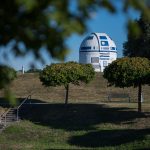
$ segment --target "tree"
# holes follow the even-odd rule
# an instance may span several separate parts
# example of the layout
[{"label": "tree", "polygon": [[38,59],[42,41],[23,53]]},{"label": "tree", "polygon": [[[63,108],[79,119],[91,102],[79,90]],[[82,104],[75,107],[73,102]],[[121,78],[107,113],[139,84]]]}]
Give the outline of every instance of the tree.
[{"label": "tree", "polygon": [[93,68],[92,65],[88,64],[85,65],[79,64],[75,62],[66,62],[68,63],[63,63],[53,64],[49,66],[46,66],[40,74],[40,79],[43,85],[48,86],[59,86],[63,85],[65,87],[66,93],[65,104],[68,104],[68,98],[69,88],[69,84],[71,83],[75,85],[80,85],[80,82],[89,83],[94,77],[95,73]]},{"label": "tree", "polygon": [[7,66],[1,65],[0,66],[0,89],[5,89],[5,98],[11,103],[9,104],[15,105],[16,103],[15,99],[16,100],[14,95],[8,87],[8,86],[11,82],[12,81],[17,77],[16,71],[12,68]]},{"label": "tree", "polygon": [[[117,12],[117,7],[116,2],[109,0],[79,0],[75,1],[67,0],[59,1],[61,0],[3,0],[0,4],[0,51],[2,47],[7,47],[7,46],[11,47],[11,54],[15,54],[17,56],[23,56],[29,53],[27,52],[32,52],[36,58],[42,62],[44,62],[44,57],[42,57],[41,53],[43,49],[47,51],[47,53],[54,58],[61,59],[59,60],[64,60],[69,48],[67,47],[66,42],[67,38],[74,34],[83,34],[87,29],[86,21],[91,18],[93,12],[95,12],[102,7],[109,10],[110,12],[115,13],[119,13],[119,11]],[[127,0],[122,2],[123,3],[122,12],[123,10],[126,14],[130,8],[132,8],[143,13],[146,18],[150,19],[149,0]],[[8,52],[4,50],[3,57],[6,59],[8,55]],[[129,25],[133,31],[134,27],[129,21]]]},{"label": "tree", "polygon": [[[11,45],[13,53],[17,55],[24,55],[30,51],[34,53],[36,57],[43,61],[42,56],[40,53],[41,49],[44,47],[51,56],[60,59],[64,59],[68,51],[68,48],[65,42],[67,38],[76,33],[79,34],[83,34],[87,28],[86,21],[91,18],[91,14],[96,11],[102,7],[108,10],[113,13],[118,13],[116,5],[119,2],[114,2],[110,0],[80,0],[76,1],[64,0],[63,1],[55,0],[5,0],[1,1],[0,10],[0,46],[4,46]],[[129,8],[133,7],[132,8],[141,12],[148,18],[150,19],[150,11],[148,6],[149,0],[127,0],[123,2],[122,1],[123,5],[122,9],[127,13]]]},{"label": "tree", "polygon": [[7,67],[9,66],[0,65],[0,81],[1,85],[0,83],[0,89],[6,88],[7,85],[11,83],[11,81],[15,79],[16,77],[16,72],[13,68]]},{"label": "tree", "polygon": [[143,16],[145,15],[141,15],[140,19],[133,22],[136,23],[140,28],[140,34],[136,36],[131,33],[133,32],[129,32],[128,35],[128,40],[124,43],[123,48],[124,46],[124,54],[125,56],[134,57],[145,57],[150,59],[150,20],[148,20],[148,19]]},{"label": "tree", "polygon": [[41,69],[33,68],[30,69],[25,72],[28,73],[37,73],[41,72]]},{"label": "tree", "polygon": [[110,85],[110,86],[114,85],[117,87],[129,87],[131,86],[138,87],[138,111],[141,112],[141,99],[142,85],[150,83],[150,61],[146,58],[135,57],[129,58],[130,57],[126,57],[124,58],[118,59],[110,64],[110,65],[105,68],[104,73],[104,79],[105,77]]}]

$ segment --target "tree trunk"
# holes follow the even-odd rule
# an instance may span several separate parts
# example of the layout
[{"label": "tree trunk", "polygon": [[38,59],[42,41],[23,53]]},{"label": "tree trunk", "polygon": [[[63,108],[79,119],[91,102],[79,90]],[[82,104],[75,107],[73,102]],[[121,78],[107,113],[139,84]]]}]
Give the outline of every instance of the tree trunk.
[{"label": "tree trunk", "polygon": [[141,109],[141,99],[142,87],[141,83],[139,83],[138,90],[138,112],[139,112],[143,111]]},{"label": "tree trunk", "polygon": [[69,85],[68,83],[65,87],[66,91],[65,101],[65,105],[69,104],[68,103],[68,97],[69,89]]}]

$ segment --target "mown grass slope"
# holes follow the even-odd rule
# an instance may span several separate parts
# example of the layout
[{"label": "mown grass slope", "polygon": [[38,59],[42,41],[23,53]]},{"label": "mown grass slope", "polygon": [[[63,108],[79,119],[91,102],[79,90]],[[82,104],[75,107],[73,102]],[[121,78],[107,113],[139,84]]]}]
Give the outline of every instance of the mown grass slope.
[{"label": "mown grass slope", "polygon": [[[82,84],[79,86],[70,85],[69,98],[69,102],[72,103],[92,103],[107,102],[108,100],[108,94],[112,93],[116,93],[125,94],[123,93],[129,94],[132,102],[138,101],[137,100],[137,88],[132,88],[134,87],[128,88],[123,88],[125,89],[112,87],[107,87],[107,81],[103,78],[102,73],[97,73],[95,79],[90,83],[86,85]],[[44,101],[50,102],[54,102],[59,103],[57,102],[63,103],[64,101],[65,94],[65,90],[63,86],[59,87],[46,87],[42,86],[42,83],[40,82],[38,74],[28,73],[29,74],[19,75],[18,74],[18,78],[12,83],[11,88],[18,98],[23,98],[31,94],[33,99],[38,99]],[[144,101],[146,102],[150,102],[150,93],[149,95],[150,90],[150,86],[143,86],[143,93]],[[119,98],[115,100],[124,101],[128,101],[128,99],[126,98]]]},{"label": "mown grass slope", "polygon": [[[90,84],[78,86],[71,85],[69,99],[70,104],[67,106],[64,105],[64,96],[65,92],[63,87],[52,87],[46,88],[42,86],[38,78],[38,74],[27,74],[23,75],[19,75],[17,79],[12,83],[11,88],[15,93],[18,98],[23,98],[32,93],[32,99],[28,101],[32,105],[25,105],[20,109],[19,116],[23,119],[19,122],[8,126],[0,135],[0,149],[24,150],[29,149],[37,150],[52,149],[99,149],[106,150],[125,149],[123,150],[141,149],[148,150],[150,147],[150,104],[149,87],[144,85],[143,91],[144,95],[143,112],[138,114],[137,110],[136,95],[138,89],[131,88],[121,89],[112,87],[107,89],[107,82],[102,78],[102,74],[97,74],[95,79]],[[108,102],[107,97],[109,92],[120,93],[128,93],[131,97],[131,103],[128,102],[127,98],[120,98],[114,99],[110,102]],[[50,102],[48,104],[44,102]]]}]

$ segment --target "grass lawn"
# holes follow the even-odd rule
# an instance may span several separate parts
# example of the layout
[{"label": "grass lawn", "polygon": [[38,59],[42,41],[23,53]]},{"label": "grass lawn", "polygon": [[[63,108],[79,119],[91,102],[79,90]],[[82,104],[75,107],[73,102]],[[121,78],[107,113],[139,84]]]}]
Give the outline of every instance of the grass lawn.
[{"label": "grass lawn", "polygon": [[38,150],[47,149],[109,149],[111,150],[116,149],[120,150],[121,149],[150,149],[150,110],[149,112],[150,104],[143,104],[143,113],[138,113],[136,109],[137,104],[133,103],[129,104],[130,103],[101,103],[99,104],[69,104],[67,107],[62,104],[29,105],[25,105],[22,109],[20,113],[22,120],[18,123],[16,123],[6,128],[0,135],[0,149],[15,149],[13,150],[22,149],[40,149]]},{"label": "grass lawn", "polygon": [[[91,149],[120,150],[137,149],[150,150],[150,93],[149,95],[150,87],[148,86],[143,86],[144,103],[142,105],[143,113],[137,113],[137,92],[137,88],[127,88],[123,89],[112,87],[108,89],[106,80],[103,79],[102,74],[97,74],[95,79],[90,84],[78,86],[70,85],[69,104],[67,107],[63,105],[64,101],[65,93],[64,87],[53,87],[47,88],[43,87],[38,78],[38,74],[25,74],[23,75],[19,75],[17,79],[12,83],[11,88],[16,95],[17,98],[24,98],[31,94],[32,94],[32,98],[31,103],[44,103],[39,105],[31,104],[33,105],[24,105],[19,113],[22,120],[7,127],[0,135],[0,150],[33,150],[64,149]],[[107,97],[109,93],[126,93],[130,95],[131,99],[131,103],[129,103],[127,98],[123,99],[123,98],[114,99],[109,103]],[[0,105],[0,113],[4,112],[9,106],[1,107],[4,105]],[[0,102],[3,103],[3,91],[0,91]]]}]

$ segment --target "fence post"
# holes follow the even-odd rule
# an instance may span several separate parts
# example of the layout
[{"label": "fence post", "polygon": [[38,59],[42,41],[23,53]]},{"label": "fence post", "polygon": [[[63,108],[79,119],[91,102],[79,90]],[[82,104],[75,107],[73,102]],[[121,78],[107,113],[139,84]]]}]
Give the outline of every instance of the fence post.
[{"label": "fence post", "polygon": [[17,122],[18,120],[18,116],[19,110],[17,108]]},{"label": "fence post", "polygon": [[29,96],[30,102],[31,105],[31,95]]},{"label": "fence post", "polygon": [[6,126],[6,114],[5,117],[5,125],[3,126]]},{"label": "fence post", "polygon": [[131,102],[130,97],[129,95],[129,104]]}]

